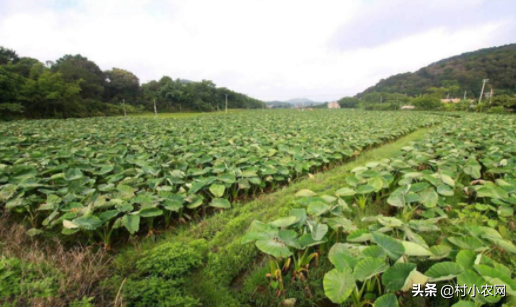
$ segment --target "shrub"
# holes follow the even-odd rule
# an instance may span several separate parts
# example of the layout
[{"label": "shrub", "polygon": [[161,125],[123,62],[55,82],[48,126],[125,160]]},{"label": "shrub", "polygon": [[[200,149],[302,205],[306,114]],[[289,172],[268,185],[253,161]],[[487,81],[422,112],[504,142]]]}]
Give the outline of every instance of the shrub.
[{"label": "shrub", "polygon": [[491,107],[487,112],[487,113],[496,114],[503,114],[507,113],[504,107],[502,106],[494,106],[496,107]]},{"label": "shrub", "polygon": [[439,98],[435,96],[428,95],[419,97],[413,99],[411,103],[419,110],[436,110],[441,108],[442,104]]}]

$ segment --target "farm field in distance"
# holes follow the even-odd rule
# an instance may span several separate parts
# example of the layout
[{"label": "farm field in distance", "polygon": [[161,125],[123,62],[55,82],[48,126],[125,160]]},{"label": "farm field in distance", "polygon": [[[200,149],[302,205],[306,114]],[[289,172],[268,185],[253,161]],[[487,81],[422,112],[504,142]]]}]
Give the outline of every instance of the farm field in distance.
[{"label": "farm field in distance", "polygon": [[[0,301],[8,306],[221,306],[366,306],[415,306],[429,303],[428,298],[411,297],[412,282],[436,283],[438,288],[450,283],[505,285],[507,296],[486,299],[468,296],[439,301],[440,306],[480,306],[487,303],[515,306],[516,281],[514,277],[513,213],[516,202],[516,121],[512,116],[462,113],[388,112],[325,109],[312,111],[244,111],[227,114],[199,114],[176,118],[128,117],[4,122],[0,126],[0,194],[4,223],[14,229],[23,229],[23,244],[38,244],[44,255],[58,246],[66,250],[81,248],[103,256],[96,275],[86,287],[79,282],[68,288],[61,283],[73,273],[57,266],[65,262],[32,257],[2,241]],[[347,165],[369,152],[382,155],[347,170]],[[78,266],[77,271],[87,271],[95,266]],[[325,172],[337,176],[326,182]],[[404,143],[402,136],[417,138]],[[380,151],[390,146],[395,152]],[[10,233],[5,229],[1,241]]]}]

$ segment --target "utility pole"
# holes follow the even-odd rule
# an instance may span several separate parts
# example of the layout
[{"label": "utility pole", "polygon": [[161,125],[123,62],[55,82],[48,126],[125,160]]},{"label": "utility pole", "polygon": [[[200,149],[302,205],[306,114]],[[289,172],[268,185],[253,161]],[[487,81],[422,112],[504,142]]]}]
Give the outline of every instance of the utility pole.
[{"label": "utility pole", "polygon": [[229,112],[228,111],[228,94],[225,94],[226,99],[225,102],[225,113]]},{"label": "utility pole", "polygon": [[127,117],[126,109],[125,104],[125,99],[123,99],[123,103],[124,117]]},{"label": "utility pole", "polygon": [[482,99],[483,94],[485,86],[485,83],[489,81],[489,79],[483,79],[483,85],[481,90],[481,94],[480,95],[478,104],[480,104]]},{"label": "utility pole", "polygon": [[154,98],[154,108],[155,116],[157,119],[158,116],[156,104],[156,100]]},{"label": "utility pole", "polygon": [[466,95],[467,91],[465,89],[464,96],[463,100],[466,100]]},{"label": "utility pole", "polygon": [[182,112],[181,105],[181,103],[180,105],[179,103],[180,113]]},{"label": "utility pole", "polygon": [[493,94],[493,90],[491,86],[491,89],[489,99],[489,103],[490,105],[492,100]]},{"label": "utility pole", "polygon": [[383,101],[383,96],[381,95],[380,103],[384,102]]}]

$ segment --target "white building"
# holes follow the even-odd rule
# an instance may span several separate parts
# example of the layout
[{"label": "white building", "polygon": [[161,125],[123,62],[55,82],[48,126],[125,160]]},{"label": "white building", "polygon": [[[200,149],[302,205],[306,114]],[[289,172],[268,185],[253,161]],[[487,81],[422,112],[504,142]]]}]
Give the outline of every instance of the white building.
[{"label": "white building", "polygon": [[336,101],[332,102],[329,102],[328,104],[328,108],[331,109],[337,109],[341,108],[338,102]]}]

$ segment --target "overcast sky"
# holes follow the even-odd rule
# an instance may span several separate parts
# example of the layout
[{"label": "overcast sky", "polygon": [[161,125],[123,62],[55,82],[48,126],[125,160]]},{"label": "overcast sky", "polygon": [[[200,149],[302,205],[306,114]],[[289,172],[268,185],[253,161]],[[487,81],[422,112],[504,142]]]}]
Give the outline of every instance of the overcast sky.
[{"label": "overcast sky", "polygon": [[0,46],[15,49],[19,55],[33,57],[41,61],[55,60],[65,54],[80,54],[94,61],[104,70],[114,67],[123,68],[135,73],[142,83],[167,76],[198,81],[208,79],[215,83],[263,100],[283,100],[303,97],[318,101],[332,100],[359,92],[390,75],[415,70],[443,58],[469,51],[516,42],[516,0],[437,0],[433,1],[405,0],[326,0],[318,1],[290,0],[186,0],[175,1],[133,0],[0,0]]}]

